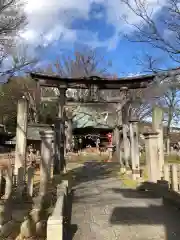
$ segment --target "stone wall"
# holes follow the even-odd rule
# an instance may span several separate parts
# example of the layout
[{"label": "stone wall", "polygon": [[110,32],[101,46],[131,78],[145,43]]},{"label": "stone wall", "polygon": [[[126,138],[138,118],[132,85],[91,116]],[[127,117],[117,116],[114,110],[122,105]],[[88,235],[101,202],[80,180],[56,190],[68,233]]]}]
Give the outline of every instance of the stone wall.
[{"label": "stone wall", "polygon": [[66,225],[68,221],[68,181],[63,181],[62,183],[57,186],[57,200],[53,211],[51,216],[48,218],[47,227],[47,240],[61,240],[65,239],[65,236],[67,236],[67,230],[68,230]]}]

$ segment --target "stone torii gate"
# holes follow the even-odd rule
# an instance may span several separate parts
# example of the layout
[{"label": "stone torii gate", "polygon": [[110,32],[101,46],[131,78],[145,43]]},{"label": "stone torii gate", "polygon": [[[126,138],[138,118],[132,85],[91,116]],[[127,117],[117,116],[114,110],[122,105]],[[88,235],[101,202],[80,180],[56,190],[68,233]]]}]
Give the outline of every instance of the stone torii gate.
[{"label": "stone torii gate", "polygon": [[[122,163],[122,158],[120,150],[120,132],[122,128],[122,105],[120,101],[108,101],[100,97],[100,92],[104,90],[119,90],[126,94],[129,89],[133,89],[146,88],[150,82],[152,82],[155,76],[151,75],[148,75],[136,77],[131,77],[119,79],[102,78],[94,76],[90,77],[78,78],[63,78],[55,75],[49,75],[38,73],[30,73],[31,77],[38,82],[40,87],[51,87],[58,88],[60,94],[59,98],[53,100],[59,101],[59,108],[58,117],[55,126],[55,151],[54,170],[54,174],[59,174],[65,167],[65,160],[64,156],[65,150],[65,124],[66,116],[65,107],[78,104],[83,104],[87,106],[89,105],[100,104],[104,105],[105,104],[116,103],[120,106],[118,112],[117,117],[118,119],[116,129],[116,143],[117,157],[119,162]],[[66,96],[66,90],[70,88],[71,89],[89,89],[89,96],[88,100],[77,100],[73,99],[69,100]],[[48,101],[52,101],[52,99],[45,99]]]}]

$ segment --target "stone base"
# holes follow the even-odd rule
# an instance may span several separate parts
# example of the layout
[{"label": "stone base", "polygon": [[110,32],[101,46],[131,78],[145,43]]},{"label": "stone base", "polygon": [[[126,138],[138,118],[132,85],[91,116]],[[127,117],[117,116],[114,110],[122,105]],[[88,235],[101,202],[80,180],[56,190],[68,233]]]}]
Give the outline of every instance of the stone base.
[{"label": "stone base", "polygon": [[1,199],[0,202],[0,226],[2,226],[6,223],[12,220],[12,200],[11,198],[9,199]]},{"label": "stone base", "polygon": [[141,185],[136,189],[138,190],[152,192],[150,193],[157,197],[158,195],[158,197],[162,197],[166,196],[169,192],[169,191],[166,185],[161,184],[148,181],[146,182],[141,183]]},{"label": "stone base", "polygon": [[133,180],[138,180],[140,177],[140,170],[138,169],[132,169],[132,176]]},{"label": "stone base", "polygon": [[120,173],[126,173],[126,168],[124,167],[120,167]]},{"label": "stone base", "polygon": [[40,195],[34,198],[33,199],[33,208],[36,209],[46,209],[50,206],[51,202],[51,200],[52,196],[50,195]]},{"label": "stone base", "polygon": [[140,178],[140,174],[132,174],[132,179],[134,180],[138,180]]},{"label": "stone base", "polygon": [[59,240],[63,240],[63,227],[62,220],[56,220],[48,219],[47,228],[47,239]]},{"label": "stone base", "polygon": [[158,179],[157,184],[164,188],[164,190],[167,190],[167,192],[169,188],[169,184],[168,181],[164,180],[159,180]]},{"label": "stone base", "polygon": [[126,171],[127,174],[132,174],[132,170],[128,169]]},{"label": "stone base", "polygon": [[140,170],[138,169],[132,169],[132,174],[135,174],[140,175]]},{"label": "stone base", "polygon": [[[39,196],[33,199],[33,208],[31,212],[29,214],[29,220],[30,218],[33,222],[35,224],[44,220],[47,220],[48,216],[48,214],[47,210],[49,206],[49,198],[46,196]],[[36,226],[35,227],[36,229]]]},{"label": "stone base", "polygon": [[29,214],[32,219],[34,223],[37,223],[41,221],[42,220],[46,220],[48,217],[48,215],[45,209],[34,209],[29,213],[31,214]]},{"label": "stone base", "polygon": [[40,238],[40,237],[44,237],[42,238],[46,237],[47,225],[47,221],[46,220],[42,220],[36,223],[36,236]]},{"label": "stone base", "polygon": [[18,224],[18,223],[13,220],[9,221],[3,225],[0,229],[0,239],[4,239],[8,238],[8,237],[13,231]]},{"label": "stone base", "polygon": [[31,218],[27,217],[27,219],[21,224],[20,233],[21,238],[24,239],[36,236],[36,229],[35,224],[33,220]]}]

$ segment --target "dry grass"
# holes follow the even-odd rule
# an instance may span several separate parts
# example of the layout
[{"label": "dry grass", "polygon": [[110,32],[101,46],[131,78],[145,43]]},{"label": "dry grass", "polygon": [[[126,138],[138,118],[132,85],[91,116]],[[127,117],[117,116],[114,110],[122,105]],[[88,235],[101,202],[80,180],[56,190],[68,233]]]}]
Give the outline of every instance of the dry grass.
[{"label": "dry grass", "polygon": [[72,153],[69,154],[68,158],[68,162],[72,162],[83,163],[87,161],[95,161],[99,162],[108,161],[109,157],[107,152],[103,153],[101,153],[101,154],[96,151],[91,151],[90,149],[87,151],[81,152],[79,155]]},{"label": "dry grass", "polygon": [[180,165],[180,156],[176,154],[173,154],[169,155],[165,155],[165,162],[170,163],[179,163]]},{"label": "dry grass", "polygon": [[126,173],[126,172],[124,173],[118,172],[118,178],[122,181],[123,185],[129,188],[133,188],[134,190],[138,185],[138,181],[132,179],[132,178],[131,174]]},{"label": "dry grass", "polygon": [[[168,155],[164,155],[165,162],[170,163],[179,163],[180,165],[180,156],[177,154],[172,154]],[[143,153],[140,158],[140,162],[141,166],[144,166],[146,162],[145,160],[146,158],[145,153]]]}]

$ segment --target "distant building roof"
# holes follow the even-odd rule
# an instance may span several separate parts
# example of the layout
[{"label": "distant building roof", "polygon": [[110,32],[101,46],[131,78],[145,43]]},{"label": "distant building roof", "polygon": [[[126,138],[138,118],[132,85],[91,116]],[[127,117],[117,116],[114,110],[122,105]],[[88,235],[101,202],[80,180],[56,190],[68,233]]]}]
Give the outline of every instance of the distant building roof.
[{"label": "distant building roof", "polygon": [[114,125],[115,121],[114,117],[110,114],[109,114],[106,122],[105,117],[104,119],[103,115],[99,115],[99,118],[96,116],[93,117],[93,113],[92,116],[89,114],[88,114],[90,110],[86,107],[81,107],[81,110],[79,114],[78,111],[76,117],[74,117],[73,122],[73,128],[83,128],[87,127],[102,128],[107,128],[105,129],[112,128]]},{"label": "distant building roof", "polygon": [[[39,141],[41,140],[40,136],[39,131],[44,131],[49,130],[53,128],[53,125],[43,124],[30,124],[28,125],[27,134],[27,140],[34,140]],[[16,141],[16,135],[12,140],[12,141]]]}]

